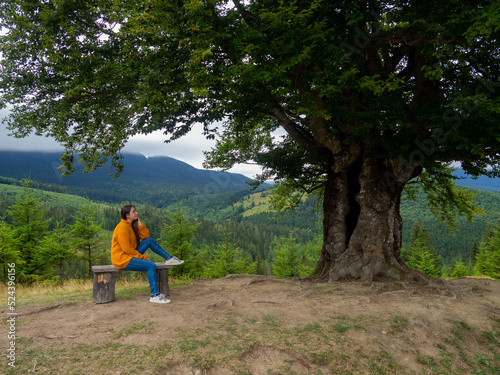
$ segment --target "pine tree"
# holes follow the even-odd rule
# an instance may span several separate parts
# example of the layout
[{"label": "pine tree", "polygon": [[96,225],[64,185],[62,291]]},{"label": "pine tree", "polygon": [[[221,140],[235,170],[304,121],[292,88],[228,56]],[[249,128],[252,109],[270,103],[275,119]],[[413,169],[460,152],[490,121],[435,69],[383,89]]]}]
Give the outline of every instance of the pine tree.
[{"label": "pine tree", "polygon": [[161,244],[167,252],[185,261],[183,264],[175,267],[170,270],[172,275],[185,275],[190,274],[194,276],[198,271],[199,263],[195,260],[196,250],[193,244],[194,236],[200,223],[195,221],[187,216],[188,212],[182,209],[182,202],[179,202],[177,210],[172,214],[170,224],[167,225],[162,232],[162,236],[164,239]]},{"label": "pine tree", "polygon": [[471,247],[471,251],[470,260],[471,264],[474,266],[476,262],[476,258],[480,250],[476,239],[475,238]]},{"label": "pine tree", "polygon": [[105,252],[107,241],[107,235],[103,233],[102,225],[96,222],[96,208],[91,203],[89,199],[86,205],[80,209],[79,216],[75,218],[76,222],[72,227],[71,234],[73,238],[73,245],[77,252],[79,257],[85,261],[88,265],[88,274],[90,279],[92,276],[92,265],[97,261],[103,261],[109,254]]},{"label": "pine tree", "polygon": [[216,248],[212,253],[212,260],[205,271],[205,276],[209,278],[222,278],[229,274],[248,273],[252,265],[250,256],[244,254],[242,250],[233,242],[229,240],[229,233],[224,232],[224,240],[220,242]]},{"label": "pine tree", "polygon": [[465,264],[460,260],[456,262],[453,268],[453,270],[450,276],[454,278],[458,278],[470,275],[470,272]]},{"label": "pine tree", "polygon": [[271,273],[271,267],[268,261],[262,259],[261,253],[257,253],[255,257],[254,268],[253,272],[258,275],[267,275]]},{"label": "pine tree", "polygon": [[0,225],[0,277],[3,283],[7,283],[8,270],[13,267],[8,266],[14,263],[16,265],[16,269],[22,265],[21,255],[16,244],[16,239],[14,229],[9,225],[5,222],[5,218],[1,218]]},{"label": "pine tree", "polygon": [[407,249],[403,255],[403,259],[407,262],[408,267],[420,270],[431,277],[436,278],[441,276],[441,269],[439,259],[432,245],[432,241],[427,229],[420,225],[417,220],[413,225],[408,251]]},{"label": "pine tree", "polygon": [[29,281],[39,278],[47,273],[47,264],[36,255],[39,250],[41,242],[46,234],[51,219],[43,220],[44,211],[39,198],[34,197],[33,193],[30,187],[31,180],[25,178],[22,182],[24,187],[23,192],[17,200],[15,204],[8,209],[8,213],[12,218],[16,240],[14,249],[20,253],[23,264],[21,268],[22,279]]},{"label": "pine tree", "polygon": [[304,249],[305,263],[305,274],[310,274],[314,269],[316,263],[319,258],[321,253],[322,243],[322,236],[319,232],[318,235],[314,236],[312,240],[303,245]]},{"label": "pine tree", "polygon": [[474,272],[479,275],[487,275],[496,279],[500,279],[500,225],[496,228],[490,225],[489,225],[479,247],[479,253],[476,258],[476,263],[474,268]]},{"label": "pine tree", "polygon": [[304,253],[295,242],[295,237],[294,239],[291,234],[288,238],[281,237],[274,250],[276,255],[274,261],[272,274],[275,276],[285,278],[292,277],[305,276],[307,273],[307,269],[304,263],[305,257]]},{"label": "pine tree", "polygon": [[40,250],[38,254],[49,265],[57,267],[59,275],[60,283],[63,284],[64,280],[63,266],[65,261],[69,258],[74,255],[75,251],[70,240],[71,239],[69,231],[62,221],[57,221],[52,232],[43,239]]}]

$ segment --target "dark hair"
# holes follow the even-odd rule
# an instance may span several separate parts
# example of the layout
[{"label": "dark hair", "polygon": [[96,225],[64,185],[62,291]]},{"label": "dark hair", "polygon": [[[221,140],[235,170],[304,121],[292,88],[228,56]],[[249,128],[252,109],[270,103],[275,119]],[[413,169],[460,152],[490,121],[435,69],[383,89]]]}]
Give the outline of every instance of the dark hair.
[{"label": "dark hair", "polygon": [[[121,217],[123,220],[127,220],[127,214],[129,214],[132,208],[135,208],[135,206],[131,205],[126,205],[121,208]],[[137,245],[139,245],[140,241],[140,237],[138,231],[138,220],[134,220],[132,223],[132,228],[136,237]]]},{"label": "dark hair", "polygon": [[121,218],[125,220],[127,219],[127,214],[129,214],[132,208],[135,208],[135,206],[131,205],[126,205],[121,208]]}]

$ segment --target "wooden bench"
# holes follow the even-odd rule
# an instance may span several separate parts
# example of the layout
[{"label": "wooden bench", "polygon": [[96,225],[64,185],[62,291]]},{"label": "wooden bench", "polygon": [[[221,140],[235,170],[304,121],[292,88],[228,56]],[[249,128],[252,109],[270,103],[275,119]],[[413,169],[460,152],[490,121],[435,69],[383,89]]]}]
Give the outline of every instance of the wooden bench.
[{"label": "wooden bench", "polygon": [[[115,299],[115,288],[116,272],[122,271],[111,265],[100,265],[98,266],[92,266],[92,270],[94,274],[93,281],[93,302],[97,304],[113,302]],[[156,264],[156,268],[157,280],[159,292],[166,296],[169,294],[168,277],[168,269],[173,266],[160,262]]]}]

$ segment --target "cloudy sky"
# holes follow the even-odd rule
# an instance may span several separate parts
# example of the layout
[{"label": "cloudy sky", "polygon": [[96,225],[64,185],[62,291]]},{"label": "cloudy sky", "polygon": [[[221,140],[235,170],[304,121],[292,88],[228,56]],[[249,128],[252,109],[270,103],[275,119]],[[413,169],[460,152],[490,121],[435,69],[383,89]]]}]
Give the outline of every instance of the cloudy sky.
[{"label": "cloudy sky", "polygon": [[[204,159],[203,151],[209,151],[215,144],[215,140],[207,140],[202,134],[201,124],[199,127],[195,128],[187,135],[180,139],[170,143],[164,143],[165,137],[161,131],[156,132],[149,135],[140,135],[130,138],[122,152],[131,152],[138,153],[148,156],[168,156],[180,160],[189,164],[198,169],[203,169],[202,163]],[[0,123],[0,150],[39,151],[61,151],[63,154],[63,148],[54,140],[50,138],[33,136],[21,139],[18,139],[8,135],[12,132],[7,129],[5,124]],[[259,167],[251,165],[238,165],[230,170],[230,172],[239,173],[251,178],[261,171]],[[5,117],[8,113],[6,109],[0,112],[0,118]]]}]

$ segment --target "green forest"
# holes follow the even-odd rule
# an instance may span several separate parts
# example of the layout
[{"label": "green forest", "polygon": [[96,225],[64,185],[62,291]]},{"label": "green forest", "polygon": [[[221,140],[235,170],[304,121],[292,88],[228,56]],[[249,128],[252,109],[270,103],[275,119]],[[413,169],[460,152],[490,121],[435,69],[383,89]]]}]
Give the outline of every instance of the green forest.
[{"label": "green forest", "polygon": [[[270,189],[231,191],[219,193],[193,194],[161,208],[146,202],[136,203],[132,202],[112,203],[95,201],[83,196],[69,194],[64,186],[0,177],[0,262],[2,281],[6,281],[9,264],[15,263],[19,281],[29,283],[47,280],[62,282],[67,279],[91,277],[91,265],[110,264],[110,248],[112,231],[121,218],[119,212],[122,204],[135,203],[141,219],[150,230],[151,236],[157,239],[168,252],[186,260],[185,264],[174,269],[171,275],[183,278],[207,277],[216,278],[232,273],[270,274],[281,277],[307,276],[312,270],[319,256],[321,247],[321,202],[314,196],[305,198],[295,211],[281,214],[272,211],[268,199]],[[457,277],[478,274],[500,278],[500,192],[478,191],[474,203],[484,211],[471,222],[459,217],[455,230],[448,230],[427,207],[425,195],[418,191],[415,202],[403,197],[400,207],[404,222],[402,255],[407,264],[433,277]],[[134,273],[127,272],[127,277],[137,277]]]}]

